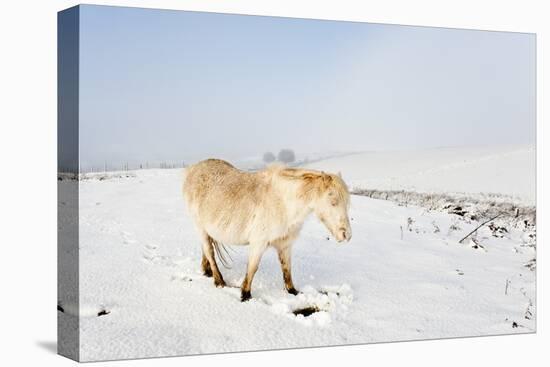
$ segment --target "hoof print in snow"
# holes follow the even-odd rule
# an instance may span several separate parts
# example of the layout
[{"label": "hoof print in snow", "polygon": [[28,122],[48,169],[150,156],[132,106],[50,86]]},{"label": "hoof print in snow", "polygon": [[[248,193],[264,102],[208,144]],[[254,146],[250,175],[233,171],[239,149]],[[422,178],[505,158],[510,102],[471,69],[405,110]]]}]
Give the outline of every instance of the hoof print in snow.
[{"label": "hoof print in snow", "polygon": [[176,275],[171,276],[170,280],[173,281],[191,282],[193,281],[193,278],[190,277],[185,275],[180,274],[176,274]]},{"label": "hoof print in snow", "polygon": [[110,314],[110,311],[103,309],[101,310],[97,313],[97,315],[98,317]]},{"label": "hoof print in snow", "polygon": [[303,308],[294,310],[293,313],[296,316],[301,315],[305,317],[307,317],[315,313],[320,311],[320,309],[316,306],[310,306]]},{"label": "hoof print in snow", "polygon": [[464,272],[459,269],[454,270],[456,271],[458,275],[464,275]]}]

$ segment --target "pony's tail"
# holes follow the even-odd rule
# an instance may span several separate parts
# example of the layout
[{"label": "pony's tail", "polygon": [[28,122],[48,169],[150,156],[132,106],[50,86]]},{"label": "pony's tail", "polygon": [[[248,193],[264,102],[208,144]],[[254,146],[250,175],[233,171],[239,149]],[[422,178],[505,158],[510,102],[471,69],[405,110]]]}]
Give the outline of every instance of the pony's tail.
[{"label": "pony's tail", "polygon": [[227,249],[227,247],[222,244],[211,238],[211,241],[213,246],[215,250],[215,252],[222,265],[227,269],[231,269],[231,266],[229,266],[226,256],[227,256],[232,263],[233,260]]}]

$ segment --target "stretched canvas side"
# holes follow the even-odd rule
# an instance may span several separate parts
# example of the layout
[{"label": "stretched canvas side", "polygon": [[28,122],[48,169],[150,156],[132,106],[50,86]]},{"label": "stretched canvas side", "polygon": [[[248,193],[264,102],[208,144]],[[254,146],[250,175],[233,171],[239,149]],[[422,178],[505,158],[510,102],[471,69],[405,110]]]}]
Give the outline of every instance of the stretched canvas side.
[{"label": "stretched canvas side", "polygon": [[79,254],[78,250],[79,236],[79,202],[78,197],[79,187],[78,178],[79,156],[78,131],[79,107],[78,103],[79,93],[79,7],[74,7],[58,13],[58,302],[57,306],[58,322],[58,354],[74,360],[79,360]]}]

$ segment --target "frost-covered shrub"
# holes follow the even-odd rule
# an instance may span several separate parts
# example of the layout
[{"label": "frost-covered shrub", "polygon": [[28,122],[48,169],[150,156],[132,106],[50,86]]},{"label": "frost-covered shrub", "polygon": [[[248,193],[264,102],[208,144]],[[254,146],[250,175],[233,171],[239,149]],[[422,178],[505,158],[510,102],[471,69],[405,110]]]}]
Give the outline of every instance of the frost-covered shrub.
[{"label": "frost-covered shrub", "polygon": [[366,196],[372,198],[392,201],[402,205],[414,205],[424,207],[430,210],[436,210],[445,212],[456,215],[466,221],[476,221],[481,222],[492,218],[498,215],[494,225],[500,233],[509,226],[515,227],[531,233],[533,238],[535,237],[536,227],[536,208],[533,206],[523,206],[513,202],[511,198],[504,195],[492,194],[481,194],[475,197],[464,194],[427,193],[399,190],[353,189],[351,193],[357,195]]}]

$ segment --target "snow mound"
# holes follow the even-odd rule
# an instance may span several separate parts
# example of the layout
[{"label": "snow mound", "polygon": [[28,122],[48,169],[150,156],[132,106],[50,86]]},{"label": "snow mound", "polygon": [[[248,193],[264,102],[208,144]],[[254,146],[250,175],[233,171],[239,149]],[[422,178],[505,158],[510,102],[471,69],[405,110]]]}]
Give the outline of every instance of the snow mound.
[{"label": "snow mound", "polygon": [[288,297],[278,300],[266,299],[267,303],[271,303],[271,310],[276,314],[286,316],[308,326],[313,325],[325,326],[329,324],[333,317],[340,319],[344,318],[353,299],[353,293],[349,284],[344,284],[340,286],[332,286],[322,287],[319,291],[310,285],[302,287],[300,293],[295,297]]}]

